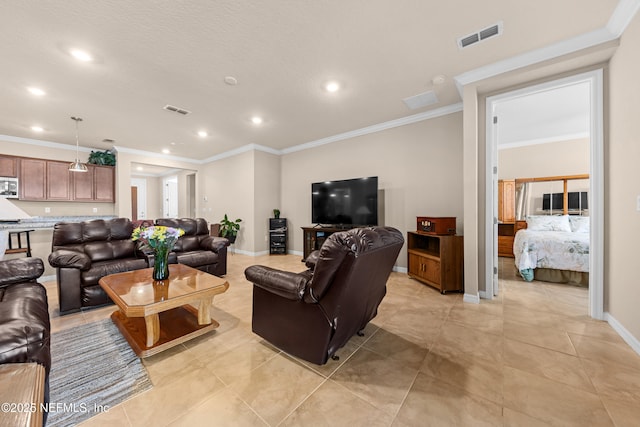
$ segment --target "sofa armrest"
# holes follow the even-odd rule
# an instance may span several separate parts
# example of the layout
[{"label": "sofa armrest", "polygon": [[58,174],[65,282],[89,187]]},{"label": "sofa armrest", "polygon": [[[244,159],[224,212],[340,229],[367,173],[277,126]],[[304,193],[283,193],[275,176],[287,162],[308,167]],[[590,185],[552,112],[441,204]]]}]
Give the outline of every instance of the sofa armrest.
[{"label": "sofa armrest", "polygon": [[248,267],[245,271],[245,277],[256,286],[287,299],[295,301],[302,299],[310,276],[304,274],[278,270],[264,266],[256,265]]},{"label": "sofa armrest", "polygon": [[42,261],[40,258],[30,257],[0,261],[0,286],[23,282],[34,281],[42,275],[44,271],[44,266]]},{"label": "sofa armrest", "polygon": [[51,266],[57,268],[74,268],[82,270],[88,270],[91,266],[91,259],[85,253],[77,251],[65,249],[60,249],[53,252],[49,255],[48,260]]},{"label": "sofa armrest", "polygon": [[316,251],[311,252],[307,258],[305,259],[305,263],[306,267],[312,270],[314,270],[321,252],[318,250],[314,250]]},{"label": "sofa armrest", "polygon": [[229,240],[222,237],[208,236],[200,241],[200,247],[205,250],[209,250],[217,253],[221,249],[230,245]]}]

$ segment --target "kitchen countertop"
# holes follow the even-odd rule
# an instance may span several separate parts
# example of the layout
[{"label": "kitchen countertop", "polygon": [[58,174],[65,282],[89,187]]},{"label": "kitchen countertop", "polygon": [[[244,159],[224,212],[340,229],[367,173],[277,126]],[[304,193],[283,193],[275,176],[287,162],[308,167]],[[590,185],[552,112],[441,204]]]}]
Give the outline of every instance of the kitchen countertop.
[{"label": "kitchen countertop", "polygon": [[59,216],[39,217],[35,216],[28,219],[23,219],[18,222],[0,222],[0,230],[5,230],[9,231],[13,230],[42,229],[52,229],[56,223],[63,222],[79,222],[97,219],[109,219],[117,217],[112,215],[110,216]]}]

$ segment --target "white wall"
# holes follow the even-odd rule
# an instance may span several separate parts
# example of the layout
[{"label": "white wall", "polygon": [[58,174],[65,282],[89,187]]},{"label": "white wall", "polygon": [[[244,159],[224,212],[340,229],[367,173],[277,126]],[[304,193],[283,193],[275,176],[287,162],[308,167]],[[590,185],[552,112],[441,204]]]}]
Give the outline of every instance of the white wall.
[{"label": "white wall", "polygon": [[[236,242],[232,249],[243,251],[250,253],[255,252],[255,220],[254,207],[255,203],[254,178],[254,151],[249,151],[244,153],[212,162],[204,166],[201,170],[199,193],[202,201],[199,213],[211,223],[218,223],[226,213],[232,221],[240,217],[243,221]],[[205,196],[208,201],[203,201]]]},{"label": "white wall", "polygon": [[255,233],[254,251],[258,253],[268,252],[269,248],[268,237],[268,218],[273,218],[273,209],[277,208],[281,210],[281,217],[286,219],[287,213],[281,209],[281,197],[280,193],[281,181],[281,161],[280,156],[259,151],[254,151],[255,166],[254,187],[255,191],[254,198],[255,203],[254,208],[254,222],[253,226]]},{"label": "white wall", "polygon": [[[311,221],[311,183],[320,181],[346,179],[369,176],[379,176],[379,188],[384,189],[385,225],[397,228],[405,235],[407,231],[416,229],[416,216],[453,216],[458,218],[458,232],[462,234],[462,113],[456,113],[445,116],[354,138],[282,156],[282,214],[289,219],[289,250],[301,254],[303,250],[303,236],[301,227],[313,225]],[[397,262],[400,267],[406,267],[406,244]]]},{"label": "white wall", "polygon": [[584,139],[563,141],[512,148],[498,150],[498,179],[511,179],[585,174],[589,174],[589,139]]},{"label": "white wall", "polygon": [[[576,175],[589,174],[590,161],[589,157],[590,143],[588,139],[579,139],[502,149],[498,150],[498,179],[511,179],[534,178],[568,175]],[[563,181],[548,182],[529,183],[529,198],[528,202],[529,210],[524,214],[546,214],[550,212],[541,212],[543,193],[563,193]],[[589,180],[570,180],[568,184],[568,192],[589,192]]]},{"label": "white wall", "polygon": [[640,236],[640,212],[636,210],[637,199],[640,195],[640,169],[637,164],[640,157],[640,121],[639,117],[640,71],[640,16],[637,14],[623,35],[619,48],[610,63],[609,84],[609,136],[605,150],[605,248],[605,310],[635,337],[636,341],[640,341],[640,289],[637,268],[638,260],[637,241]]}]

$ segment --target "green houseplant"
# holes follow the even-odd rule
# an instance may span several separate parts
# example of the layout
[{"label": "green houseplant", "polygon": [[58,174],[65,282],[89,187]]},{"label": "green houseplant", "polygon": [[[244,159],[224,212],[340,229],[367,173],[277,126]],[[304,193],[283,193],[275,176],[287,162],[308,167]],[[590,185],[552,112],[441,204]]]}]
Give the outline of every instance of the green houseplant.
[{"label": "green houseplant", "polygon": [[98,151],[91,151],[87,163],[91,164],[102,165],[115,166],[116,162],[116,158],[115,153],[109,150],[105,150],[104,152]]},{"label": "green houseplant", "polygon": [[237,234],[240,228],[240,222],[242,222],[242,219],[237,219],[234,221],[229,220],[227,214],[225,214],[223,219],[220,222],[220,236],[228,239],[230,243],[234,243],[237,237]]},{"label": "green houseplant", "polygon": [[273,209],[274,218],[279,218],[280,216],[280,210],[276,208],[277,209]]}]

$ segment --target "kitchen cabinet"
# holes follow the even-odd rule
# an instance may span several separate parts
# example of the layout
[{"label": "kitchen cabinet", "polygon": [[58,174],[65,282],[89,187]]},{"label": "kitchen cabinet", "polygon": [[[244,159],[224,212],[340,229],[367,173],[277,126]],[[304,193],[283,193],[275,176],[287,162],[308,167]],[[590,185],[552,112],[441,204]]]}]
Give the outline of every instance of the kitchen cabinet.
[{"label": "kitchen cabinet", "polygon": [[46,200],[46,166],[47,161],[42,159],[22,158],[20,162],[19,175],[19,199],[22,200],[41,201]]},{"label": "kitchen cabinet", "polygon": [[0,156],[0,177],[10,177],[14,178],[18,177],[18,158],[10,156]]},{"label": "kitchen cabinet", "polygon": [[52,201],[67,201],[71,200],[71,181],[69,169],[69,162],[47,161],[46,174],[46,182],[47,194],[46,199]]}]

